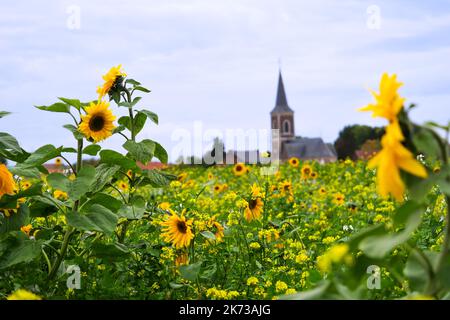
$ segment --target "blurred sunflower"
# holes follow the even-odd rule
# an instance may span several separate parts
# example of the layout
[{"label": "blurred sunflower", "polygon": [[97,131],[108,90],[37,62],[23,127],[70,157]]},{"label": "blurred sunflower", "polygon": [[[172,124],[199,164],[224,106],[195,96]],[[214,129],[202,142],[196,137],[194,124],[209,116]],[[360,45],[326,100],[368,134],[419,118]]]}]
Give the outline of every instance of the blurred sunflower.
[{"label": "blurred sunflower", "polygon": [[59,200],[67,200],[68,196],[69,195],[65,192],[60,190],[55,190],[53,194],[53,197]]},{"label": "blurred sunflower", "polygon": [[299,159],[295,157],[293,157],[289,159],[289,164],[293,167],[298,167],[299,163]]},{"label": "blurred sunflower", "polygon": [[214,187],[214,191],[217,193],[219,193],[223,190],[221,185],[220,184],[216,184]]},{"label": "blurred sunflower", "polygon": [[15,184],[13,177],[11,173],[4,164],[0,164],[0,198],[5,194],[14,194]]},{"label": "blurred sunflower", "polygon": [[217,242],[223,241],[222,240],[224,236],[224,228],[220,223],[216,221],[216,216],[212,216],[214,217],[211,217],[207,224],[209,228],[210,228],[212,233],[214,233]]},{"label": "blurred sunflower", "polygon": [[312,179],[316,179],[318,176],[317,172],[313,171],[310,173],[310,178]]},{"label": "blurred sunflower", "polygon": [[120,181],[118,184],[119,189],[125,192],[129,190],[129,186],[128,183],[127,183],[124,181]]},{"label": "blurred sunflower", "polygon": [[25,180],[20,183],[22,189],[25,190],[26,190],[31,187],[32,184],[29,181]]},{"label": "blurred sunflower", "polygon": [[257,199],[252,199],[247,202],[247,207],[245,208],[244,215],[245,219],[249,222],[255,219],[259,219],[260,216],[263,211],[263,203],[261,199],[259,198],[255,198]]},{"label": "blurred sunflower", "polygon": [[319,194],[323,196],[324,194],[325,196],[327,192],[325,188],[323,187],[322,186],[319,190]]},{"label": "blurred sunflower", "polygon": [[62,163],[62,159],[60,158],[56,158],[55,161],[55,165],[60,166]]},{"label": "blurred sunflower", "polygon": [[183,182],[186,178],[188,174],[184,172],[180,173],[177,177],[177,180],[181,182]]},{"label": "blurred sunflower", "polygon": [[163,228],[161,236],[167,242],[171,242],[177,249],[189,246],[190,243],[194,236],[191,229],[192,223],[192,219],[187,220],[183,215],[179,216],[174,212],[166,221],[161,222],[161,225]]},{"label": "blurred sunflower", "polygon": [[284,181],[280,183],[279,188],[282,192],[282,193],[287,194],[291,194],[292,192],[292,183],[290,181],[286,180],[284,180]]},{"label": "blurred sunflower", "polygon": [[248,172],[246,167],[245,164],[241,163],[237,163],[233,168],[233,173],[237,176],[241,176],[246,173]]},{"label": "blurred sunflower", "polygon": [[333,202],[338,205],[342,205],[344,203],[345,197],[344,195],[340,193],[336,193],[334,196]]},{"label": "blurred sunflower", "polygon": [[7,300],[41,300],[41,297],[38,296],[33,293],[28,291],[24,289],[19,289],[7,297]]},{"label": "blurred sunflower", "polygon": [[119,64],[118,66],[114,67],[113,67],[102,77],[104,81],[103,85],[98,87],[97,90],[98,95],[99,93],[99,100],[100,100],[105,96],[108,94],[111,89],[116,83],[117,81],[123,77],[126,77],[126,74],[121,70],[122,66]]},{"label": "blurred sunflower", "polygon": [[92,103],[85,109],[87,114],[81,116],[82,120],[79,126],[79,130],[86,138],[91,139],[95,142],[99,142],[111,136],[112,132],[115,128],[113,122],[116,118],[112,113],[109,107],[109,102],[101,101],[97,103],[90,102]]},{"label": "blurred sunflower", "polygon": [[301,175],[302,179],[308,179],[312,171],[312,169],[310,165],[306,164],[302,166],[301,171]]},{"label": "blurred sunflower", "polygon": [[187,265],[189,262],[189,258],[187,253],[185,252],[183,252],[176,256],[175,260],[175,264],[177,267],[183,265]]},{"label": "blurred sunflower", "polygon": [[23,232],[29,236],[30,232],[32,229],[32,225],[30,224],[23,226],[19,229]]}]

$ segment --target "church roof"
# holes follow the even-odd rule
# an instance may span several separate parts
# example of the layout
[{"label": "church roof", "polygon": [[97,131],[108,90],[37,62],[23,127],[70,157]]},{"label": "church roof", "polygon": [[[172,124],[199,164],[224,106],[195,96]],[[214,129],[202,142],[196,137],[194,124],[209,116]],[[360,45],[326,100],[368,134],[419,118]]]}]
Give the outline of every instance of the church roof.
[{"label": "church roof", "polygon": [[292,157],[296,157],[302,159],[332,158],[336,156],[333,149],[328,146],[321,138],[315,138],[297,137],[293,140],[287,141],[284,146],[288,158]]},{"label": "church roof", "polygon": [[271,113],[285,113],[287,112],[292,113],[294,112],[288,105],[284,86],[281,71],[279,73],[279,77],[277,93],[276,102],[275,106]]}]

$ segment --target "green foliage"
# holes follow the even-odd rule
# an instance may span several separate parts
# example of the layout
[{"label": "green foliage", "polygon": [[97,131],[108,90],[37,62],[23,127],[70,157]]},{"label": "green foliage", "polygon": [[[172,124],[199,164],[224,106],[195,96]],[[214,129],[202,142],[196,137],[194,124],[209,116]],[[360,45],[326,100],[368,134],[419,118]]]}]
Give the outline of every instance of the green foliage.
[{"label": "green foliage", "polygon": [[340,132],[337,139],[334,144],[338,157],[338,159],[344,159],[349,158],[355,160],[356,158],[356,151],[368,140],[379,140],[384,133],[384,129],[376,127],[374,128],[368,126],[362,125],[352,125],[344,127]]}]

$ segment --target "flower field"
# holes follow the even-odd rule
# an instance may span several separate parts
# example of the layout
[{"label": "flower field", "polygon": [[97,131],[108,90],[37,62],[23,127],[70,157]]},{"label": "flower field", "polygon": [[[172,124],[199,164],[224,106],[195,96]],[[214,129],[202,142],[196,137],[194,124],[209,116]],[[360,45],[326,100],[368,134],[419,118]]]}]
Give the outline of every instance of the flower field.
[{"label": "flower field", "polygon": [[[448,203],[450,192],[450,171],[448,165],[448,144],[435,130],[449,131],[448,127],[431,123],[420,127],[410,121],[397,90],[401,84],[384,74],[375,102],[363,109],[388,120],[381,151],[368,162],[348,160],[325,164],[293,158],[279,166],[273,174],[266,174],[262,166],[243,164],[207,166],[168,165],[163,170],[143,170],[136,163],[146,163],[155,157],[167,163],[167,153],[161,145],[149,139],[139,140],[138,136],[147,120],[158,123],[158,116],[149,110],[137,109],[140,98],[134,94],[150,92],[137,81],[128,78],[119,65],[108,72],[98,90],[98,100],[87,103],[65,98],[50,106],[38,106],[41,110],[61,113],[74,122],[65,126],[73,135],[76,148],[47,144],[32,153],[23,150],[17,140],[7,133],[0,133],[0,155],[15,165],[0,165],[0,298],[17,299],[356,299],[394,299],[401,298],[432,299],[448,298],[450,290]],[[123,136],[126,154],[102,148],[100,142],[114,134]],[[70,167],[69,171],[49,173],[42,165],[49,162]],[[81,162],[84,156],[98,156],[100,164],[93,166]],[[116,117],[112,102],[130,112],[126,116]],[[78,158],[74,164],[67,160],[68,153]]]}]

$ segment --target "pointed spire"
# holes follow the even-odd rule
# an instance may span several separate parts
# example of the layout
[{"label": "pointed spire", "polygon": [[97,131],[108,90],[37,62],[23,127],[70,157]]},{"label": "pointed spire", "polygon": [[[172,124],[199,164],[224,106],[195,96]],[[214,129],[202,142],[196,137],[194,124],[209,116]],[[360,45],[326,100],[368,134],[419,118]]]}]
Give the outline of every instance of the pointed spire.
[{"label": "pointed spire", "polygon": [[272,113],[277,112],[293,112],[293,111],[288,105],[285,90],[283,81],[281,73],[281,69],[280,68],[279,75],[278,84],[276,100],[275,108],[272,111]]},{"label": "pointed spire", "polygon": [[282,77],[281,73],[281,69],[279,72],[279,76],[277,93],[276,102],[276,106],[288,106],[286,95],[285,91]]}]

